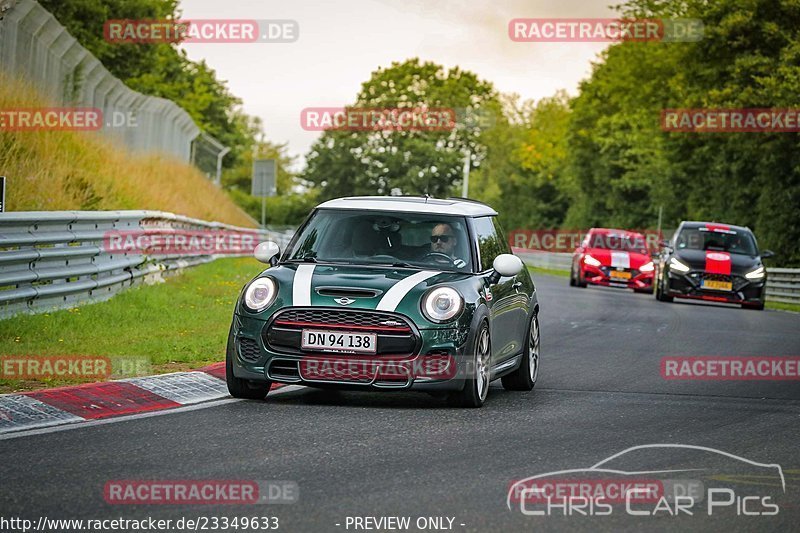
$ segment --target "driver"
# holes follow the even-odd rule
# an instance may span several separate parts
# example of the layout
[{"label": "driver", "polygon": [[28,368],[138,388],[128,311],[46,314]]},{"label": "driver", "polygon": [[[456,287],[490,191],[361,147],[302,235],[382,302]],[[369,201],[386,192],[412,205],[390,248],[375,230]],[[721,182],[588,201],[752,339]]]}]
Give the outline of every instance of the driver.
[{"label": "driver", "polygon": [[433,227],[431,237],[431,253],[436,253],[443,254],[449,257],[457,267],[462,267],[467,264],[459,258],[455,257],[454,252],[457,244],[455,230],[449,223],[439,223]]}]

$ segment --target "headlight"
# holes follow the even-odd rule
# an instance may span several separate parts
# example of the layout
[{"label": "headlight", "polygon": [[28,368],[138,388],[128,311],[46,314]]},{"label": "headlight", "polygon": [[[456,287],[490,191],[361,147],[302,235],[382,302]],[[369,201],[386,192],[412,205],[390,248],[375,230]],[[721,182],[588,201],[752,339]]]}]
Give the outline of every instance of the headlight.
[{"label": "headlight", "polygon": [[250,310],[254,312],[259,312],[271,305],[275,298],[277,293],[277,289],[275,283],[271,278],[266,277],[257,279],[251,283],[245,291],[244,302],[245,306]]},{"label": "headlight", "polygon": [[677,258],[673,257],[670,261],[670,266],[671,268],[680,272],[688,272],[690,269],[690,267],[679,261]]},{"label": "headlight", "polygon": [[599,267],[601,264],[601,262],[592,256],[588,254],[587,253],[584,257],[584,263],[592,266]]},{"label": "headlight", "polygon": [[423,297],[422,304],[422,308],[423,312],[428,319],[434,322],[445,322],[455,317],[461,312],[464,302],[460,294],[454,289],[450,287],[439,287],[430,291]]},{"label": "headlight", "polygon": [[746,274],[745,277],[748,279],[754,280],[758,280],[763,278],[765,274],[765,271],[763,266],[759,266],[759,267],[752,271]]},{"label": "headlight", "polygon": [[651,261],[642,266],[639,270],[641,271],[639,272],[650,272],[654,270],[654,263]]}]

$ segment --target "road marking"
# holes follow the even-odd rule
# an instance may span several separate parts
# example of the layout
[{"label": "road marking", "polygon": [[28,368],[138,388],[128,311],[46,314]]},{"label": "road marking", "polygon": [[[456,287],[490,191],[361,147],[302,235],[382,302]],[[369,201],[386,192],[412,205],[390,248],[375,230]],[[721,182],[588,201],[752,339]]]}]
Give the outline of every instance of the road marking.
[{"label": "road marking", "polygon": [[[69,430],[80,429],[114,423],[178,413],[190,412],[246,400],[230,398],[223,398],[217,400],[191,405],[157,411],[153,411],[98,420],[70,422],[44,428],[16,431],[0,434],[0,441],[29,436],[35,436]],[[269,397],[306,388],[298,385],[289,385],[270,392]]]}]

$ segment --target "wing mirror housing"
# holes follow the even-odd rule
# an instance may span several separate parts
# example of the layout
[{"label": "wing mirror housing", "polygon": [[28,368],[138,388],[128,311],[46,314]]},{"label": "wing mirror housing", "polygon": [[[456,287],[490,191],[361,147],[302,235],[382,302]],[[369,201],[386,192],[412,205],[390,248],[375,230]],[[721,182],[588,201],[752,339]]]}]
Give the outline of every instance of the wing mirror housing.
[{"label": "wing mirror housing", "polygon": [[274,266],[278,263],[278,256],[280,253],[280,248],[274,241],[264,241],[257,245],[254,251],[254,257],[260,262]]},{"label": "wing mirror housing", "polygon": [[494,284],[498,283],[501,277],[512,277],[517,275],[523,270],[524,266],[521,260],[516,256],[512,254],[502,254],[497,256],[493,262],[493,270],[488,279],[490,284]]},{"label": "wing mirror housing", "polygon": [[761,258],[764,259],[771,258],[775,256],[775,254],[773,251],[769,250],[763,250],[761,253]]}]

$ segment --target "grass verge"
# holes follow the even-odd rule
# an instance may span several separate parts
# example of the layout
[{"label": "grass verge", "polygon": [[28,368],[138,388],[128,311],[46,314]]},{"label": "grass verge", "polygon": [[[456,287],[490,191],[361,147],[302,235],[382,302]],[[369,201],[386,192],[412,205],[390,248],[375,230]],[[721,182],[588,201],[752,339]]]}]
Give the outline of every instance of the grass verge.
[{"label": "grass verge", "polygon": [[[225,192],[217,187],[196,168],[173,158],[156,155],[131,154],[124,147],[104,139],[100,133],[71,131],[11,131],[0,128],[0,174],[7,177],[6,211],[53,210],[126,210],[130,209],[161,210],[206,220],[213,220],[253,228],[255,223]],[[51,104],[32,87],[0,72],[0,110],[47,108]]]},{"label": "grass verge", "polygon": [[774,302],[767,300],[766,304],[766,308],[770,309],[794,312],[796,313],[800,313],[800,304],[794,304],[779,302]]},{"label": "grass verge", "polygon": [[540,274],[551,275],[560,277],[569,278],[570,274],[569,270],[565,270],[551,269],[531,266],[527,266],[528,270],[532,273],[536,274]]},{"label": "grass verge", "polygon": [[[264,269],[264,265],[251,258],[232,258],[219,260],[190,269],[163,284],[137,287],[124,292],[105,302],[37,315],[23,315],[0,321],[0,354],[38,357],[84,355],[110,357],[113,367],[115,358],[122,360],[129,358],[147,361],[153,374],[190,369],[225,360],[224,352],[235,301],[242,286]],[[49,379],[40,381],[0,379],[0,393],[58,386],[82,382],[68,379]],[[8,375],[0,366],[0,378]]]}]

